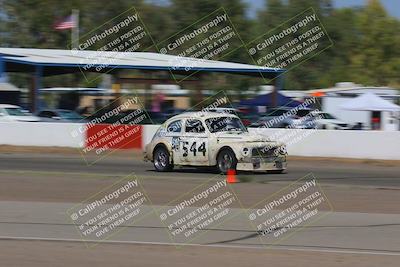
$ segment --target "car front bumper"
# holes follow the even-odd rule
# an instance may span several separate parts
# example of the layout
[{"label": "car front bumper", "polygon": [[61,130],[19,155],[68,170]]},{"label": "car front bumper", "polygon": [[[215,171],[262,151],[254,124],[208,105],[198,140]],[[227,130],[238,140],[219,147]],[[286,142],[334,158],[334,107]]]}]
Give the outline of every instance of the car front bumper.
[{"label": "car front bumper", "polygon": [[281,170],[285,170],[287,167],[286,157],[277,157],[272,159],[260,158],[251,158],[250,160],[244,161],[239,161],[237,164],[237,170],[246,171],[260,171]]}]

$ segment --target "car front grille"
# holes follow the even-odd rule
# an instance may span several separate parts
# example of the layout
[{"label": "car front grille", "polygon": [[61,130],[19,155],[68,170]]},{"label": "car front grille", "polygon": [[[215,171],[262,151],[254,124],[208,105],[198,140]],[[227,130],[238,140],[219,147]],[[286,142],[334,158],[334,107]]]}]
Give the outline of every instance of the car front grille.
[{"label": "car front grille", "polygon": [[278,155],[275,155],[275,151],[277,151],[277,148],[271,148],[262,147],[258,148],[253,148],[252,151],[252,157],[261,158],[268,158],[273,157]]}]

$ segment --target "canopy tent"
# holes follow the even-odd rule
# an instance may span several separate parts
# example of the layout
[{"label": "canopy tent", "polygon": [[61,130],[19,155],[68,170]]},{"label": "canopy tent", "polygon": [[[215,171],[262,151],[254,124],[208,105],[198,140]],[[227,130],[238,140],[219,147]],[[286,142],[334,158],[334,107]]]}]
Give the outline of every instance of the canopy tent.
[{"label": "canopy tent", "polygon": [[[269,93],[269,94],[260,95],[252,99],[246,100],[242,100],[239,105],[250,106],[265,106],[272,107],[273,105],[273,93]],[[286,96],[278,92],[277,95],[277,106],[294,107],[295,107],[301,104],[300,102]]]},{"label": "canopy tent", "polygon": [[364,94],[359,96],[355,98],[350,100],[344,104],[340,106],[342,108],[346,110],[363,111],[400,111],[400,106],[399,106],[384,99],[372,93],[366,93]]}]

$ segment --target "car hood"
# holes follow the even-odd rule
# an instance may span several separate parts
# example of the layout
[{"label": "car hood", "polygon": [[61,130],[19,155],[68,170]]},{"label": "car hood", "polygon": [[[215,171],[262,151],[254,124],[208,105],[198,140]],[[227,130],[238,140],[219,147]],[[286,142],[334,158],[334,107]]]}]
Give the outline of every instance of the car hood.
[{"label": "car hood", "polygon": [[216,133],[216,137],[219,142],[223,142],[230,143],[234,142],[237,143],[247,143],[245,144],[253,143],[256,145],[265,145],[265,143],[280,145],[282,145],[282,143],[274,141],[265,136],[257,135],[252,133],[226,132],[222,132],[220,133]]}]

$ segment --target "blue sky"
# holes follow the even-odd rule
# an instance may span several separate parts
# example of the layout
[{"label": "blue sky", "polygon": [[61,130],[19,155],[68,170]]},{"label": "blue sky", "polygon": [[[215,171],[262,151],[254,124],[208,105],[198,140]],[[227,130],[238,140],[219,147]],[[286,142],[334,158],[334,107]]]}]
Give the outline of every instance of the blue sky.
[{"label": "blue sky", "polygon": [[[381,2],[385,7],[389,14],[398,18],[400,18],[400,1],[398,0],[380,0]],[[362,6],[366,4],[367,0],[333,0],[335,7],[343,7]],[[256,10],[264,7],[264,4],[265,0],[244,0],[249,6],[249,16],[253,17],[256,13]]]}]

